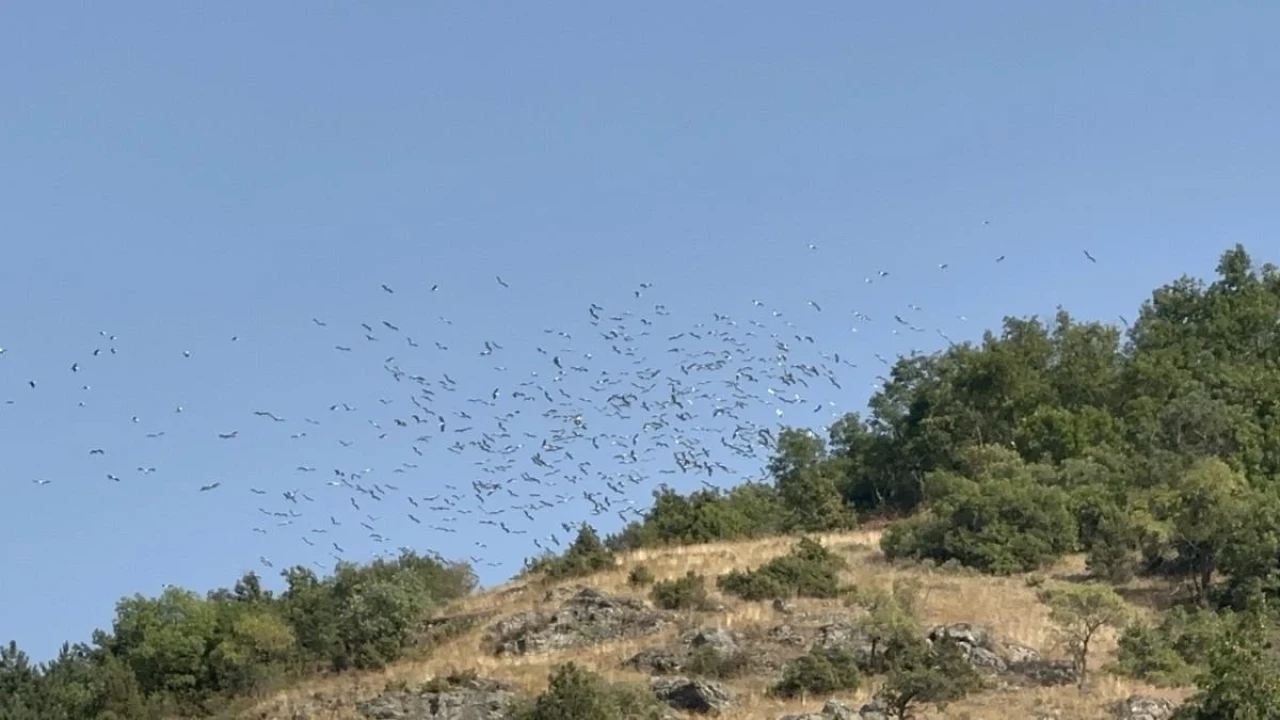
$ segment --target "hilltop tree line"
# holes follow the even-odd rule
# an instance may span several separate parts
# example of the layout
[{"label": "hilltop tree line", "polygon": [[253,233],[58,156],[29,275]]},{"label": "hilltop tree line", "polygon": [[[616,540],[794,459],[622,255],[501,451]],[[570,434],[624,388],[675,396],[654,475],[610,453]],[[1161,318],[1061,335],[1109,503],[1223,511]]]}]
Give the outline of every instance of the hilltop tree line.
[{"label": "hilltop tree line", "polygon": [[[597,556],[622,550],[846,529],[870,518],[897,519],[883,535],[881,548],[890,559],[957,565],[995,574],[1033,571],[1072,553],[1086,553],[1088,570],[1098,581],[1123,582],[1135,575],[1166,577],[1182,589],[1181,604],[1154,625],[1132,624],[1121,637],[1120,662],[1113,670],[1159,684],[1199,683],[1203,693],[1182,712],[1188,717],[1227,717],[1250,708],[1280,708],[1280,684],[1253,680],[1280,675],[1280,658],[1272,649],[1280,573],[1280,273],[1273,264],[1257,267],[1239,244],[1221,255],[1212,283],[1185,276],[1154,291],[1124,330],[1111,323],[1078,320],[1060,308],[1052,319],[1010,317],[976,343],[955,344],[941,352],[900,357],[864,415],[850,413],[830,426],[824,436],[807,429],[784,429],[778,437],[767,481],[683,494],[662,488],[646,516],[603,542],[587,539]],[[570,560],[538,558],[529,568],[563,571]],[[1255,664],[1246,672],[1222,672],[1244,658]]]},{"label": "hilltop tree line", "polygon": [[259,576],[248,572],[232,586],[203,595],[172,586],[157,597],[131,596],[119,601],[110,631],[96,630],[90,643],[65,644],[54,661],[37,666],[13,643],[0,647],[0,720],[140,720],[178,715],[208,715],[231,708],[237,699],[307,674],[353,668],[377,668],[395,660],[424,638],[424,619],[443,604],[472,592],[477,582],[471,568],[406,551],[393,561],[379,559],[363,566],[340,562],[331,576],[321,578],[305,566],[284,570],[285,589],[277,595],[263,588]]},{"label": "hilltop tree line", "polygon": [[[850,529],[871,518],[894,519],[881,542],[890,559],[956,565],[996,574],[1033,571],[1071,553],[1085,553],[1095,578],[1119,583],[1136,574],[1171,578],[1184,589],[1184,604],[1150,624],[1130,624],[1121,636],[1118,672],[1158,683],[1199,683],[1202,693],[1183,711],[1190,717],[1249,716],[1247,708],[1280,707],[1280,662],[1271,648],[1280,576],[1280,273],[1272,264],[1256,268],[1242,246],[1223,253],[1212,283],[1185,276],[1156,290],[1127,327],[1076,319],[1061,309],[1051,319],[1010,317],[980,341],[900,358],[864,413],[848,414],[821,433],[793,428],[778,432],[766,480],[684,494],[664,487],[642,519],[603,540],[587,526],[565,554],[531,559],[525,572],[560,579],[612,568],[614,553],[632,549]],[[97,632],[90,644],[67,646],[56,660],[37,669],[14,646],[0,653],[0,719],[150,718],[175,709],[211,713],[234,697],[307,672],[380,666],[407,651],[431,610],[472,590],[475,580],[467,566],[407,554],[396,562],[340,566],[334,577],[321,579],[300,567],[286,572],[287,589],[277,597],[261,590],[254,575],[203,598],[182,590],[121,600],[111,632]]]},{"label": "hilltop tree line", "polygon": [[1069,553],[1086,552],[1092,573],[1117,581],[1137,573],[1182,579],[1194,604],[1241,610],[1259,606],[1280,592],[1280,301],[1280,272],[1271,264],[1257,269],[1241,246],[1223,254],[1212,284],[1184,277],[1153,292],[1126,333],[1110,323],[1077,321],[1061,308],[1052,320],[1006,317],[1001,333],[987,332],[981,342],[958,344],[936,354],[901,357],[869,404],[868,417],[850,413],[833,424],[824,437],[808,429],[783,429],[768,467],[771,481],[683,494],[663,488],[646,516],[604,542],[612,550],[739,539],[781,533],[839,531],[872,517],[901,518],[884,535],[883,549],[890,557],[952,562],[993,573],[1030,572]]}]

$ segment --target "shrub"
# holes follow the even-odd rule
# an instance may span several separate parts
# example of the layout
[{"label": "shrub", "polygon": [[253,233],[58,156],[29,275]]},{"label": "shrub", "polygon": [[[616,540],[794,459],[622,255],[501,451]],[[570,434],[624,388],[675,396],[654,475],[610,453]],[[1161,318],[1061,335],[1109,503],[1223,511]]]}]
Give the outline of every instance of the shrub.
[{"label": "shrub", "polygon": [[582,577],[613,568],[617,564],[614,555],[601,541],[594,528],[585,523],[581,526],[575,541],[559,556],[550,555],[527,561],[524,572],[528,575],[539,574],[550,581]]},{"label": "shrub", "polygon": [[1217,720],[1221,718],[1274,718],[1280,703],[1280,666],[1272,636],[1271,619],[1257,613],[1234,614],[1211,644],[1205,660],[1205,670],[1197,679],[1199,692],[1178,709],[1174,717],[1178,720]]},{"label": "shrub", "polygon": [[510,714],[511,720],[662,720],[666,710],[647,689],[610,683],[603,678],[573,663],[559,667],[551,677],[547,690],[531,701],[515,707]]},{"label": "shrub", "polygon": [[912,717],[913,708],[925,704],[933,704],[941,710],[948,703],[959,699],[983,686],[981,676],[968,660],[958,643],[948,638],[939,641],[930,646],[914,645],[914,651],[898,657],[889,669],[884,682],[877,694],[889,716],[901,720]]},{"label": "shrub", "polygon": [[646,565],[640,565],[633,568],[628,575],[628,584],[634,587],[641,587],[652,584],[655,578],[651,570]]},{"label": "shrub", "polygon": [[773,535],[779,532],[782,507],[777,491],[771,485],[755,482],[741,484],[726,492],[715,490],[699,490],[685,496],[667,487],[654,493],[654,503],[640,522],[633,522],[616,535],[610,537],[605,543],[614,551],[651,547],[700,544]]},{"label": "shrub", "polygon": [[1164,687],[1186,685],[1194,680],[1206,661],[1211,648],[1221,632],[1223,624],[1221,617],[1209,611],[1177,608],[1163,614],[1157,625],[1137,621],[1124,629],[1118,638],[1117,661],[1109,668],[1113,673]]},{"label": "shrub", "polygon": [[861,678],[854,657],[845,650],[815,648],[805,655],[787,663],[778,682],[769,688],[768,693],[777,698],[792,698],[805,694],[823,694],[844,691],[851,692],[859,689]]},{"label": "shrub", "polygon": [[655,605],[660,608],[670,610],[693,610],[706,608],[708,599],[704,576],[689,570],[685,577],[656,582],[651,591],[651,597]]},{"label": "shrub", "polygon": [[745,674],[750,668],[750,655],[743,650],[736,650],[726,653],[720,652],[710,647],[702,646],[694,649],[684,664],[684,669],[689,675],[725,680],[734,678]]},{"label": "shrub", "polygon": [[870,673],[883,673],[900,664],[903,659],[920,656],[927,647],[921,634],[917,612],[919,583],[914,581],[894,582],[893,587],[887,591],[881,588],[861,589],[850,597],[850,603],[863,607],[868,613],[856,623],[870,644],[869,651],[860,663],[860,670]]},{"label": "shrub", "polygon": [[981,476],[979,481],[946,472],[931,473],[926,483],[930,488],[932,508],[929,514],[893,526],[882,536],[881,549],[889,559],[908,557],[946,562],[953,559],[964,565],[995,574],[1006,574],[1036,570],[1075,548],[1077,534],[1076,521],[1072,514],[1067,493],[1059,488],[1037,484],[1034,478],[1034,466],[996,466],[1002,474]]},{"label": "shrub", "polygon": [[717,585],[723,591],[749,601],[797,597],[830,598],[839,596],[843,592],[837,574],[848,566],[843,559],[833,554],[818,542],[808,538],[802,538],[787,555],[777,558],[754,570],[731,572],[718,578]]},{"label": "shrub", "polygon": [[443,676],[437,676],[428,681],[421,686],[421,691],[429,693],[444,693],[459,687],[464,687],[477,681],[479,675],[473,670],[454,670]]}]

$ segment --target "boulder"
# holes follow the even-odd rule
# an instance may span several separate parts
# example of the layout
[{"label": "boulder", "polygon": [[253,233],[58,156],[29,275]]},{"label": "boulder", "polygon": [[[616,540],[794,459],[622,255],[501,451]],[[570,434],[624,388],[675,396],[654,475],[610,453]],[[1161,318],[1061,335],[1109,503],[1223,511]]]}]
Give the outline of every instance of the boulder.
[{"label": "boulder", "polygon": [[592,588],[581,588],[572,594],[560,591],[548,596],[551,601],[559,600],[560,606],[551,613],[537,611],[523,613],[501,620],[490,629],[490,637],[497,655],[519,655],[595,644],[656,633],[671,620],[665,613],[653,609],[638,598],[611,595]]},{"label": "boulder", "polygon": [[1141,695],[1133,695],[1112,705],[1111,710],[1116,720],[1169,720],[1173,715],[1176,708],[1170,700]]},{"label": "boulder", "polygon": [[516,696],[513,688],[497,682],[480,679],[469,679],[442,689],[423,689],[388,693],[356,704],[357,713],[371,720],[504,720]]},{"label": "boulder", "polygon": [[657,698],[674,709],[698,713],[721,713],[733,707],[734,698],[731,692],[719,683],[709,681],[679,677],[656,677],[651,680],[651,688]]}]

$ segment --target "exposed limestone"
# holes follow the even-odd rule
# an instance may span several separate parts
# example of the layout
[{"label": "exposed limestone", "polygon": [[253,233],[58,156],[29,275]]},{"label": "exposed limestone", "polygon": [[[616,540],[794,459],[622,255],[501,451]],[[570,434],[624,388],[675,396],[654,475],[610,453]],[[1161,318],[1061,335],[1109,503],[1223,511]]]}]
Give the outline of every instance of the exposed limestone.
[{"label": "exposed limestone", "polygon": [[1169,720],[1175,712],[1175,705],[1168,700],[1141,695],[1133,695],[1114,704],[1111,708],[1114,717],[1118,720]]},{"label": "exposed limestone", "polygon": [[889,716],[885,712],[882,706],[874,702],[862,705],[860,709],[856,710],[844,703],[834,700],[828,700],[819,712],[798,715],[794,714],[783,716],[778,720],[889,720]]},{"label": "exposed limestone", "polygon": [[355,704],[357,711],[363,716],[372,720],[504,720],[516,696],[512,688],[501,683],[477,678],[467,678],[443,683],[441,688],[435,682],[417,690],[385,693],[373,699]]},{"label": "exposed limestone", "polygon": [[656,677],[651,680],[651,687],[656,697],[674,709],[698,713],[723,713],[734,706],[734,695],[720,683],[681,677]]},{"label": "exposed limestone", "polygon": [[[551,612],[535,611],[517,614],[497,622],[490,630],[490,637],[496,655],[520,655],[594,644],[656,633],[671,621],[668,614],[655,610],[639,598],[611,595],[592,588],[581,588],[562,601],[557,609]],[[548,600],[558,601],[565,593],[548,593]]]},{"label": "exposed limestone", "polygon": [[[733,717],[737,702],[732,686],[740,676],[775,681],[788,662],[814,649],[848,651],[865,672],[882,672],[881,648],[849,612],[801,613],[788,608],[786,622],[775,626],[695,627],[668,644],[647,647],[626,660],[622,665],[651,675],[650,687],[655,697],[674,711],[685,714]],[[520,655],[651,635],[677,622],[680,616],[655,609],[639,598],[613,595],[586,586],[548,591],[543,600],[551,607],[502,618],[492,625],[488,636],[496,655]],[[514,688],[491,681],[466,676],[433,681],[421,689],[389,692],[356,704],[357,713],[370,720],[504,720],[517,696]],[[965,622],[930,627],[922,638],[929,643],[953,641],[973,667],[996,681],[989,688],[1015,689],[1027,685],[1055,685],[1075,682],[1076,677],[1069,663],[1045,659],[1036,649],[1011,642],[999,642],[993,629]],[[818,712],[784,716],[778,720],[890,720],[886,707],[873,701],[858,707],[829,699]],[[1167,700],[1137,695],[1103,709],[1119,720],[1170,720],[1175,706]]]}]

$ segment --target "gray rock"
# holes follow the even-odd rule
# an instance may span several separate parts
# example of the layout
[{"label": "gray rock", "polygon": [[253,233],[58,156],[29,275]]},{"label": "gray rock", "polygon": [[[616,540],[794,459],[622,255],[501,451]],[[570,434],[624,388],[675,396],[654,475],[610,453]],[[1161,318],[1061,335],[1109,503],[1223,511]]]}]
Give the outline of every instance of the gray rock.
[{"label": "gray rock", "polygon": [[681,672],[684,667],[684,658],[682,653],[666,648],[645,648],[625,662],[624,666],[643,672],[659,675],[671,675]]},{"label": "gray rock", "polygon": [[966,657],[969,664],[979,671],[991,673],[1003,673],[1009,668],[1005,660],[992,650],[984,647],[961,645],[965,649]]},{"label": "gray rock", "polygon": [[866,669],[875,658],[875,648],[869,637],[859,628],[847,622],[843,621],[824,625],[818,628],[814,643],[814,647],[821,650],[840,650],[850,653],[860,667]]},{"label": "gray rock", "polygon": [[720,655],[729,655],[738,650],[738,640],[731,631],[723,628],[704,628],[694,631],[684,641],[692,648],[706,647]]},{"label": "gray rock", "polygon": [[834,700],[828,700],[824,705],[820,713],[823,717],[832,720],[860,720],[861,713],[841,702]]},{"label": "gray rock", "polygon": [[1042,686],[1050,686],[1070,684],[1077,681],[1077,674],[1071,664],[1067,662],[1043,660],[1036,660],[1021,663],[1010,668],[1011,672]]},{"label": "gray rock", "polygon": [[972,625],[968,623],[956,623],[956,624],[936,626],[929,631],[928,639],[935,642],[946,637],[961,644],[988,649],[993,649],[990,630],[984,627]]},{"label": "gray rock", "polygon": [[992,674],[1002,673],[1008,671],[1008,662],[996,651],[990,631],[986,628],[965,623],[959,623],[951,625],[936,626],[928,632],[926,639],[930,644],[945,641],[954,642],[961,650],[970,665],[981,672]]},{"label": "gray rock", "polygon": [[804,634],[787,624],[782,624],[770,629],[767,635],[770,640],[782,644],[799,646],[804,645],[807,641]]},{"label": "gray rock", "polygon": [[1041,654],[1036,650],[1027,646],[1015,643],[1004,643],[1004,658],[1009,666],[1014,667],[1024,663],[1037,662],[1042,660]]},{"label": "gray rock", "polygon": [[700,628],[684,634],[674,643],[666,646],[645,648],[625,661],[623,666],[653,675],[679,675],[694,672],[691,668],[698,668],[697,673],[719,677],[720,672],[760,675],[767,675],[779,672],[793,653],[791,648],[782,648],[780,653],[774,638],[747,638],[725,628]]},{"label": "gray rock", "polygon": [[644,601],[631,597],[613,596],[592,588],[582,588],[570,595],[562,589],[548,594],[549,601],[560,600],[560,606],[553,612],[527,612],[501,620],[492,626],[489,634],[497,655],[518,655],[594,644],[656,633],[670,620],[669,616],[648,606]]},{"label": "gray rock", "polygon": [[860,709],[857,715],[851,716],[857,720],[890,720],[886,707],[878,701],[873,700],[872,702],[863,705]]},{"label": "gray rock", "polygon": [[658,677],[651,680],[651,688],[658,699],[675,709],[699,713],[720,713],[731,708],[734,704],[734,695],[720,683],[679,677]]},{"label": "gray rock", "polygon": [[512,688],[497,682],[475,679],[457,684],[444,691],[419,690],[389,693],[356,704],[356,710],[363,716],[372,720],[504,720],[516,696]]},{"label": "gray rock", "polygon": [[966,623],[933,627],[928,633],[927,640],[932,643],[947,639],[954,641],[963,651],[968,662],[977,670],[990,674],[1014,674],[1041,686],[1063,685],[1075,682],[1078,677],[1070,663],[1046,660],[1033,648],[1013,643],[998,647],[993,640],[991,631],[987,628]]},{"label": "gray rock", "polygon": [[884,711],[883,707],[875,703],[864,704],[859,710],[855,710],[845,703],[834,700],[827,700],[820,712],[795,715],[780,716],[779,720],[888,720],[888,716]]},{"label": "gray rock", "polygon": [[1174,715],[1175,707],[1173,703],[1165,699],[1141,695],[1133,695],[1114,704],[1111,709],[1116,720],[1168,720]]}]

